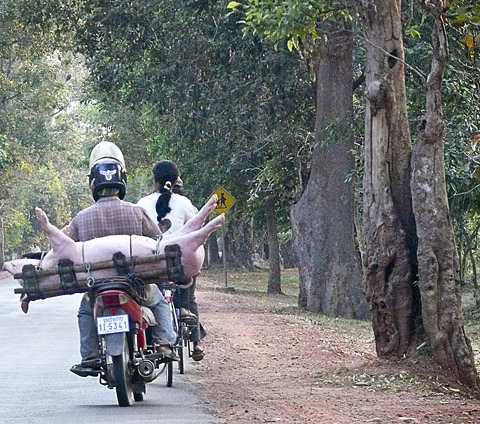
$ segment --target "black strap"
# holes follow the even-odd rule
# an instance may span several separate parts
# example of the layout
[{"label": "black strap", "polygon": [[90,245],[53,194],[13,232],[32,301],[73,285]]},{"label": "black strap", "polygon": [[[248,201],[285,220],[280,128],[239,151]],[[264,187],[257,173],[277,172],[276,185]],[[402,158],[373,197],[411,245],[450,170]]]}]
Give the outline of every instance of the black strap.
[{"label": "black strap", "polygon": [[23,266],[22,271],[22,280],[23,278],[25,292],[29,300],[45,299],[45,296],[42,295],[40,290],[39,283],[38,275],[36,266],[32,264],[28,264]]},{"label": "black strap", "polygon": [[73,261],[69,259],[63,259],[58,261],[58,271],[60,279],[61,287],[64,294],[69,294],[78,293],[81,289],[77,280]]},{"label": "black strap", "polygon": [[[136,291],[137,295],[140,299],[146,299],[145,283],[140,278],[136,277],[134,273],[127,264],[125,255],[121,252],[117,252],[112,256],[112,260],[119,276],[127,277],[128,280],[132,288]],[[135,267],[135,259],[132,255],[131,262],[134,269]]]},{"label": "black strap", "polygon": [[181,263],[181,251],[180,246],[175,244],[176,245],[169,245],[165,246],[165,252],[167,267],[168,278],[172,281],[179,282],[183,282],[187,279],[184,273],[184,269]]},{"label": "black strap", "polygon": [[131,273],[130,269],[127,264],[125,255],[121,252],[117,252],[113,255],[112,260],[114,264],[118,275],[123,276],[129,276]]}]

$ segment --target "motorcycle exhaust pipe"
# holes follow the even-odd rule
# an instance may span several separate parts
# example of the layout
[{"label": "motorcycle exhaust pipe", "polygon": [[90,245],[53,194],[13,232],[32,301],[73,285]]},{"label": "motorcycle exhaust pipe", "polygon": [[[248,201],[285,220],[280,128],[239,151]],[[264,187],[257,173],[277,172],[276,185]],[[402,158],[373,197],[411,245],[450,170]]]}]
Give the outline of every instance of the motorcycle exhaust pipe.
[{"label": "motorcycle exhaust pipe", "polygon": [[149,381],[153,380],[156,377],[154,373],[155,369],[155,365],[154,364],[151,360],[147,359],[143,359],[139,362],[138,366],[138,370],[139,374],[143,377],[144,380]]}]

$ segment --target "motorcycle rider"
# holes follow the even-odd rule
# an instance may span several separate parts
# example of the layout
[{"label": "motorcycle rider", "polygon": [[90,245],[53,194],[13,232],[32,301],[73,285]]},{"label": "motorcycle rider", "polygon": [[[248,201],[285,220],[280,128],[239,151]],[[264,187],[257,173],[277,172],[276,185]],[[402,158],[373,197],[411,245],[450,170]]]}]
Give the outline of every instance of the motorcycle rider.
[{"label": "motorcycle rider", "polygon": [[[100,142],[93,149],[90,156],[90,163],[89,184],[95,204],[79,212],[72,220],[65,231],[74,241],[85,241],[110,235],[141,235],[154,238],[160,235],[159,227],[152,221],[141,207],[123,200],[126,189],[126,172],[123,154],[116,144],[109,142]],[[180,359],[172,348],[176,340],[176,335],[173,329],[172,320],[168,304],[156,285],[150,283],[147,287],[147,299],[141,302],[152,310],[158,325],[152,327],[153,340],[156,351],[152,357],[161,357],[176,361]],[[93,305],[86,292],[82,299],[78,312],[78,323],[80,335],[80,350],[82,362],[71,367],[72,372],[81,376],[95,375],[95,370],[101,366],[98,357],[98,339],[93,314]]]},{"label": "motorcycle rider", "polygon": [[[183,183],[180,177],[179,169],[175,163],[169,160],[160,160],[153,166],[154,183],[155,191],[151,194],[140,199],[137,204],[145,209],[151,219],[158,223],[163,235],[167,235],[173,233],[183,227],[187,221],[193,217],[198,211],[183,191]],[[191,356],[196,361],[200,361],[204,358],[205,354],[201,341],[207,334],[199,320],[198,307],[195,295],[196,281],[194,277],[190,288],[180,290],[181,319],[185,321],[192,321],[198,323],[197,330],[191,333],[191,340],[194,344],[194,348]]]}]

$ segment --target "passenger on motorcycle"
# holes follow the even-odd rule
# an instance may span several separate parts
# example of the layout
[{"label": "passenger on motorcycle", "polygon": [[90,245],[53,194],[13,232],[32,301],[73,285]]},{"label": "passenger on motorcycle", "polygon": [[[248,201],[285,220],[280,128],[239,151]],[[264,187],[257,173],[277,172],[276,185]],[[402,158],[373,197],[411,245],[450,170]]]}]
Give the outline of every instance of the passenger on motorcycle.
[{"label": "passenger on motorcycle", "polygon": [[[151,194],[140,199],[137,204],[145,209],[149,216],[153,221],[158,223],[163,235],[167,235],[175,232],[182,228],[188,220],[197,214],[198,210],[186,196],[183,190],[183,185],[177,165],[173,162],[168,160],[159,160],[153,168],[154,182],[155,191]],[[193,320],[198,323],[196,331],[192,332],[190,339],[194,344],[194,348],[192,354],[192,358],[196,361],[203,360],[205,353],[200,341],[206,336],[206,332],[199,320],[199,312],[195,294],[196,278],[193,278],[193,282],[189,288],[180,290],[180,296],[181,316],[182,320],[187,321]]]},{"label": "passenger on motorcycle", "polygon": [[[101,142],[95,146],[90,155],[90,172],[89,177],[90,187],[95,203],[91,206],[79,212],[72,220],[65,232],[75,241],[86,241],[94,238],[112,235],[141,235],[154,238],[160,235],[159,227],[152,221],[141,207],[128,202],[123,201],[126,189],[126,173],[123,154],[117,146],[110,142]],[[156,285],[147,285],[147,300],[141,302],[152,310],[158,325],[152,327],[153,341],[156,347],[155,355],[176,361],[180,359],[172,348],[176,340],[176,335],[173,329],[172,320],[168,304]],[[82,299],[78,312],[78,323],[80,335],[80,350],[82,362],[71,367],[72,372],[81,376],[95,375],[95,369],[99,369],[100,363],[97,357],[98,353],[98,338],[94,321],[92,304],[86,292]]]}]

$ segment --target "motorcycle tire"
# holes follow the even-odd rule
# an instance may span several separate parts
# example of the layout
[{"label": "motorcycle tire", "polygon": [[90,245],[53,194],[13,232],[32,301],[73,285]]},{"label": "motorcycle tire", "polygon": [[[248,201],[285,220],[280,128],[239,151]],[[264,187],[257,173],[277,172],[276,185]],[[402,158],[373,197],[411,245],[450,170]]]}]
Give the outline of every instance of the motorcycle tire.
[{"label": "motorcycle tire", "polygon": [[132,374],[129,365],[129,350],[126,337],[124,335],[123,342],[123,354],[112,356],[113,364],[113,372],[115,380],[115,386],[118,404],[122,407],[131,406],[134,398],[132,384]]}]

